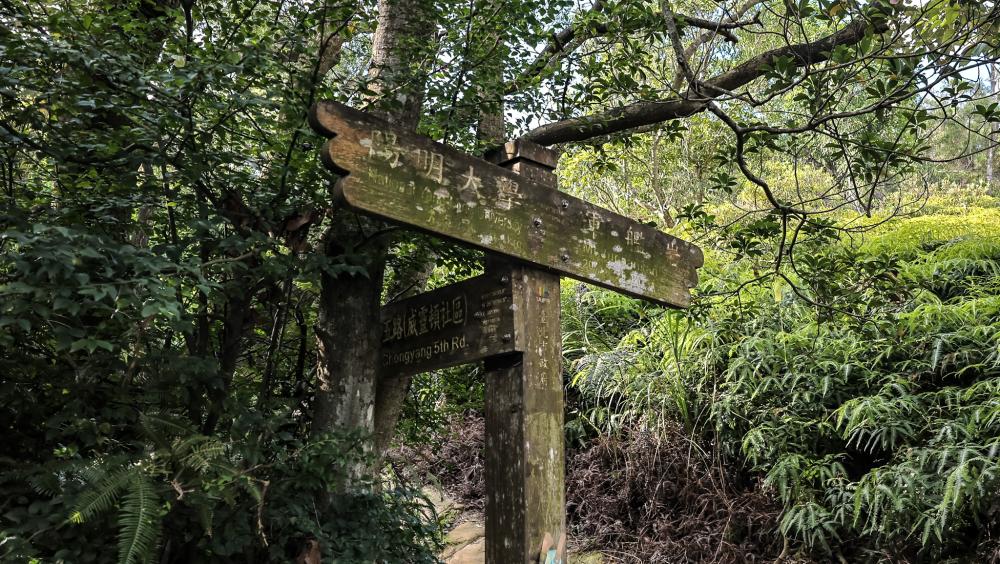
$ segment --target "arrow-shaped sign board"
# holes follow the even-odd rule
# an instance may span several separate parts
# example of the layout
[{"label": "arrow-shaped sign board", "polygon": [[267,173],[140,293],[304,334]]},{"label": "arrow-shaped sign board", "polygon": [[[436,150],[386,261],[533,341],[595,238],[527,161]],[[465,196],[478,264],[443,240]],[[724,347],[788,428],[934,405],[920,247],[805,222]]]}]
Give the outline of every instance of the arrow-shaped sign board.
[{"label": "arrow-shaped sign board", "polygon": [[697,270],[703,263],[702,251],[692,244],[489,163],[335,102],[321,102],[314,106],[309,117],[314,130],[330,138],[322,152],[325,164],[343,177],[336,186],[344,202],[354,209],[538,266],[589,283],[675,307],[686,307],[690,301],[689,290],[697,284]]}]

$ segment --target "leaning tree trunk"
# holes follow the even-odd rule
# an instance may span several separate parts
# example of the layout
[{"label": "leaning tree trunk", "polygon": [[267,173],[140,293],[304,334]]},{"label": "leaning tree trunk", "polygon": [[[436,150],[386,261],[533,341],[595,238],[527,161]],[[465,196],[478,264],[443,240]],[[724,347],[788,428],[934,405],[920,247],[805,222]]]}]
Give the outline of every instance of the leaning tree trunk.
[{"label": "leaning tree trunk", "polygon": [[[409,392],[412,380],[412,374],[402,374],[397,371],[388,370],[379,373],[374,411],[375,453],[381,457],[390,446],[398,423],[401,416],[404,402]],[[430,247],[423,247],[416,251],[406,266],[397,270],[392,285],[388,288],[387,297],[390,301],[411,297],[423,291],[436,265],[437,256]]]},{"label": "leaning tree trunk", "polygon": [[[317,388],[313,416],[313,434],[336,430],[358,431],[370,438],[375,432],[374,418],[381,336],[379,317],[388,245],[387,238],[381,235],[382,224],[340,209],[324,236],[324,250],[330,259],[338,259],[348,254],[360,258],[356,264],[362,272],[330,272],[322,274],[317,328]],[[398,125],[414,130],[419,121],[425,77],[422,70],[434,28],[431,21],[432,7],[428,0],[379,0],[378,25],[374,39],[369,88],[377,94],[371,106]],[[352,473],[356,477],[366,469],[357,466]],[[366,452],[374,449],[370,439],[364,445]]]}]

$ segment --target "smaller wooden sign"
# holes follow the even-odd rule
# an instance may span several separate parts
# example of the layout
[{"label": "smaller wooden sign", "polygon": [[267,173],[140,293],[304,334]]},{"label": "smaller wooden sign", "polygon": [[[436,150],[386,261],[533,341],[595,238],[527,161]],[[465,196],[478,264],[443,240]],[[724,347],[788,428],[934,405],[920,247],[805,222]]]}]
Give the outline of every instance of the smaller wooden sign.
[{"label": "smaller wooden sign", "polygon": [[395,375],[409,375],[478,361],[488,357],[516,351],[512,305],[512,287],[509,277],[483,275],[384,306],[381,311],[382,331],[382,370]]}]

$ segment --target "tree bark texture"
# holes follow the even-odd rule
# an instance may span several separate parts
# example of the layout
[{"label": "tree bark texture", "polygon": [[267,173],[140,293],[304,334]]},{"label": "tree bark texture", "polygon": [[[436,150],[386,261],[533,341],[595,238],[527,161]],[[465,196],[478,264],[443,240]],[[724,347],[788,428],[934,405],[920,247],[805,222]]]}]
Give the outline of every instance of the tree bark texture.
[{"label": "tree bark texture", "polygon": [[[376,453],[383,454],[390,445],[402,412],[403,404],[411,386],[412,376],[389,370],[379,374],[378,385],[375,402],[375,443]],[[436,254],[428,247],[418,248],[415,254],[405,267],[397,270],[395,279],[389,289],[388,294],[390,300],[405,299],[423,291],[433,271],[436,261]]]},{"label": "tree bark texture", "polygon": [[[381,339],[380,310],[389,242],[378,232],[385,227],[380,223],[357,215],[347,210],[340,210],[333,216],[331,225],[324,235],[325,254],[335,261],[348,254],[360,258],[362,273],[324,273],[321,279],[321,291],[315,330],[317,341],[317,382],[313,413],[313,434],[335,430],[358,430],[371,437],[376,433],[376,394],[400,395],[399,386],[403,384],[403,395],[408,384],[389,380],[380,387],[378,370]],[[374,36],[369,88],[375,93],[369,108],[410,129],[415,129],[419,121],[425,77],[424,65],[432,45],[434,27],[429,14],[435,13],[426,0],[379,0],[378,28]],[[374,442],[366,442],[364,450],[373,451]]]},{"label": "tree bark texture", "polygon": [[[1000,124],[994,123],[986,125],[989,129],[989,137],[988,141],[990,144],[986,156],[986,162],[985,181],[988,187],[992,186],[994,181],[995,167],[995,147],[994,145],[997,141],[997,133],[1000,132]],[[991,92],[996,100],[1000,102],[1000,68],[994,63],[988,66]]]},{"label": "tree bark texture", "polygon": [[[336,429],[354,429],[369,433],[374,431],[373,418],[379,348],[381,339],[379,313],[386,249],[385,244],[376,241],[368,244],[364,252],[369,264],[364,265],[364,274],[323,274],[321,278],[321,290],[315,331],[317,340],[317,387],[314,408],[313,431],[318,433]],[[340,256],[348,250],[340,244],[345,240],[356,242],[360,234],[354,231],[348,212],[341,212],[326,235],[326,252],[328,256]]]}]

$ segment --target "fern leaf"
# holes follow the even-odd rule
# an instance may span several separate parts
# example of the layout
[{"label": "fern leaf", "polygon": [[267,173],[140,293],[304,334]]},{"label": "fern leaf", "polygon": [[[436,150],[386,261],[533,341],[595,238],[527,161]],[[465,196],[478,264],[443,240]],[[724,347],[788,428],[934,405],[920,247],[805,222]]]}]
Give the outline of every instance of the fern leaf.
[{"label": "fern leaf", "polygon": [[131,482],[124,498],[119,518],[119,564],[138,564],[148,561],[157,545],[160,531],[159,498],[152,484],[145,475],[137,474]]},{"label": "fern leaf", "polygon": [[62,488],[61,484],[56,474],[44,471],[29,477],[28,476],[27,481],[34,491],[44,496],[50,497],[54,497],[60,493]]},{"label": "fern leaf", "polygon": [[142,413],[139,420],[144,433],[149,438],[160,447],[166,447],[169,443],[170,438],[188,436],[193,433],[193,429],[187,424],[178,418],[169,415]]},{"label": "fern leaf", "polygon": [[80,496],[70,517],[70,521],[74,523],[82,523],[97,514],[107,510],[114,506],[122,489],[130,483],[138,470],[137,467],[123,466],[105,475]]},{"label": "fern leaf", "polygon": [[191,446],[190,451],[183,459],[185,465],[198,472],[203,472],[211,466],[213,462],[224,454],[224,447],[222,443],[214,439],[205,438],[207,439],[200,444]]}]

